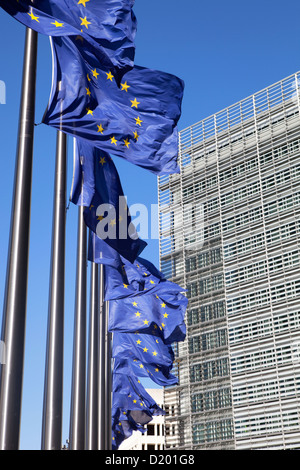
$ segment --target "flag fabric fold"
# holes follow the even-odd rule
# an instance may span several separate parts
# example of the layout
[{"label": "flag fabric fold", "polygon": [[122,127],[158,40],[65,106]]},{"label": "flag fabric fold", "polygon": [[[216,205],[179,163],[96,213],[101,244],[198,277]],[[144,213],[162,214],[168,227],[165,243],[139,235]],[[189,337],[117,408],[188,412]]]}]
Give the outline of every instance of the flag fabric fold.
[{"label": "flag fabric fold", "polygon": [[101,264],[105,264],[105,300],[111,300],[124,298],[139,295],[145,295],[148,291],[159,296],[163,293],[173,294],[184,292],[185,289],[181,288],[178,284],[167,280],[163,274],[157,269],[153,263],[139,256],[132,262],[124,257],[92,232],[90,235],[88,257],[89,261],[95,262]]},{"label": "flag fabric fold", "polygon": [[123,358],[117,357],[114,361],[114,371],[124,373],[128,375],[134,375],[138,377],[150,379],[155,383],[160,386],[169,386],[178,384],[178,378],[170,371],[173,370],[169,366],[149,363],[145,363],[135,358]]},{"label": "flag fabric fold", "polygon": [[[139,238],[134,225],[132,222],[117,170],[111,157],[106,153],[86,142],[76,140],[75,147],[73,178],[70,200],[75,204],[86,206],[84,213],[85,224],[89,227],[92,232],[98,236],[100,243],[96,241],[95,236],[91,235],[91,255],[97,251],[106,253],[111,252],[110,247],[129,261],[134,261],[148,244]],[[117,258],[117,254],[113,255]]]},{"label": "flag fabric fold", "polygon": [[114,372],[112,383],[112,437],[113,449],[118,449],[123,440],[129,437],[134,430],[140,430],[143,434],[146,430],[145,425],[149,423],[153,418],[153,416],[164,415],[165,413],[158,405],[135,376],[128,376],[122,373]]},{"label": "flag fabric fold", "polygon": [[170,344],[174,342],[184,341],[186,334],[186,326],[184,320],[188,300],[182,293],[162,293],[157,294],[150,292],[143,295],[113,300],[109,302],[109,323],[108,327],[110,332],[134,333],[137,329],[140,333],[151,334],[157,336],[161,336],[166,344]]},{"label": "flag fabric fold", "polygon": [[137,66],[135,66],[123,76],[119,88],[114,79],[113,73],[102,66],[101,62],[97,61],[92,62],[89,55],[73,37],[53,37],[51,42],[53,46],[53,82],[48,107],[43,118],[43,122],[66,133],[88,141],[97,147],[111,155],[123,158],[132,163],[157,174],[170,174],[180,172],[177,162],[178,150],[178,134],[177,123],[180,117],[184,85],[182,80],[170,74]]},{"label": "flag fabric fold", "polygon": [[172,348],[170,345],[166,345],[160,337],[149,334],[132,333],[118,333],[120,332],[114,334],[112,348],[112,358],[126,358],[138,360],[145,364],[162,365],[172,368],[174,359],[174,353]]},{"label": "flag fabric fold", "polygon": [[111,68],[120,81],[123,74],[133,67],[135,51],[135,41],[137,22],[133,10],[134,0],[77,0],[34,0],[0,0],[0,5],[7,13],[26,26],[44,35],[57,37],[72,36],[85,52],[85,56],[93,67],[100,60],[104,67]]}]

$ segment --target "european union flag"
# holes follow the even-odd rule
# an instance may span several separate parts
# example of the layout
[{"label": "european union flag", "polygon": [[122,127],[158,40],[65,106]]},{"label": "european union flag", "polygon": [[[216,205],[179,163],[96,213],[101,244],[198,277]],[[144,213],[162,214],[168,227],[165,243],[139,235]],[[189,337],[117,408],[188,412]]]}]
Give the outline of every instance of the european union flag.
[{"label": "european union flag", "polygon": [[135,358],[124,358],[116,357],[114,363],[114,371],[124,373],[130,375],[134,375],[138,377],[142,377],[151,379],[155,383],[160,386],[169,386],[178,384],[178,379],[175,375],[171,373],[172,368],[170,366],[149,363],[145,363]]},{"label": "european union flag", "polygon": [[138,330],[140,333],[144,333],[162,337],[165,344],[170,344],[174,342],[184,341],[186,334],[186,328],[184,320],[188,299],[180,293],[172,293],[164,292],[160,294],[157,288],[156,293],[148,292],[142,295],[114,300],[109,301],[109,331],[114,332],[133,333]]},{"label": "european union flag", "polygon": [[139,334],[139,332],[133,334],[129,333],[121,333],[117,332],[113,334],[112,351],[112,358],[123,358],[136,359],[146,364],[163,365],[172,368],[174,357],[174,353],[172,348],[170,345],[166,345],[160,337],[148,334]]},{"label": "european union flag", "polygon": [[[113,396],[112,405],[113,408],[119,408],[123,411],[129,411],[138,410],[148,414],[151,419],[153,415],[162,415],[166,413],[159,407],[155,401],[145,389],[138,378],[133,375],[129,376],[120,372],[113,372],[112,389]],[[141,422],[138,424],[147,424]]]},{"label": "european union flag", "polygon": [[134,4],[134,0],[86,0],[34,0],[0,0],[1,7],[18,21],[39,33],[51,36],[73,36],[89,58],[91,66],[95,66],[95,60],[102,63],[104,67],[111,68],[120,76],[133,67],[135,48],[134,43],[137,26],[136,18],[132,10]]},{"label": "european union flag", "polygon": [[155,401],[135,376],[128,376],[122,373],[117,373],[113,372],[112,403],[112,437],[113,449],[117,449],[123,440],[131,436],[133,430],[138,430],[143,433],[147,430],[144,426],[152,420],[154,416],[162,415],[166,413],[159,407]]},{"label": "european union flag", "polygon": [[119,88],[114,79],[113,73],[102,66],[101,61],[92,67],[90,59],[73,38],[69,37],[52,38],[54,62],[54,78],[48,108],[43,118],[43,122],[78,138],[87,140],[104,151],[127,160],[156,174],[169,174],[179,172],[177,161],[178,147],[178,134],[177,125],[181,112],[181,104],[184,86],[180,79],[170,74],[136,66],[124,75]]},{"label": "european union flag", "polygon": [[93,262],[105,264],[105,300],[111,300],[124,298],[139,295],[143,295],[150,292],[160,295],[163,293],[175,294],[185,291],[179,285],[167,280],[163,275],[152,263],[145,259],[138,256],[133,263],[124,257],[119,255],[115,250],[98,237],[91,234],[90,238],[88,259]]},{"label": "european union flag", "polygon": [[[98,237],[115,250],[126,259],[134,261],[145,247],[147,243],[139,238],[131,219],[117,170],[110,156],[106,153],[94,147],[89,143],[82,141],[77,141],[74,165],[74,174],[71,195],[71,199],[75,204],[87,206],[84,212],[84,219],[86,224]],[[96,249],[96,241],[92,240],[92,246]],[[103,247],[99,247],[100,252]]]},{"label": "european union flag", "polygon": [[89,231],[88,256],[88,260],[95,263],[113,266],[117,269],[119,266],[120,255],[117,251],[113,249],[102,240],[97,237],[95,233],[90,230]]}]

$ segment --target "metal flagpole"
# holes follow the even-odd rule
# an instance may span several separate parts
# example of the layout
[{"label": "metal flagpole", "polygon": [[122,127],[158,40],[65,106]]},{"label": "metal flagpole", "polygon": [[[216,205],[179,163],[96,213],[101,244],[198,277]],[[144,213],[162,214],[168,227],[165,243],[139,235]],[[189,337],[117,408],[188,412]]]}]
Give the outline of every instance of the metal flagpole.
[{"label": "metal flagpole", "polygon": [[87,399],[86,424],[86,450],[98,450],[98,372],[98,368],[99,326],[99,265],[96,263],[91,263],[90,296],[90,307],[89,330],[88,372]]},{"label": "metal flagpole", "polygon": [[104,301],[105,296],[104,287],[104,268],[103,264],[100,264],[100,311],[99,334],[99,439],[98,450],[111,450],[112,443],[111,440],[111,409],[112,401],[111,397],[112,389],[111,350],[111,335],[108,331],[108,316],[109,302]]},{"label": "metal flagpole", "polygon": [[55,173],[54,202],[53,214],[52,245],[50,280],[48,322],[45,376],[42,433],[42,450],[61,450],[62,418],[63,384],[63,355],[64,333],[64,298],[65,276],[65,237],[66,215],[66,158],[67,136],[62,132],[57,130],[56,168]]},{"label": "metal flagpole", "polygon": [[98,407],[99,411],[98,420],[99,418],[98,428],[99,432],[98,441],[98,450],[106,450],[106,418],[107,420],[106,411],[106,407],[107,405],[106,400],[107,396],[106,391],[106,349],[105,345],[106,341],[106,317],[104,297],[104,268],[103,264],[100,264],[100,272],[99,287],[100,297],[99,301],[100,305],[99,334],[99,361],[98,376],[99,390],[98,394],[99,398],[99,403]]},{"label": "metal flagpole", "polygon": [[108,322],[109,306],[109,302],[105,302],[104,306],[105,312],[105,322],[106,326],[105,331],[105,368],[106,366],[105,375],[106,380],[105,391],[105,401],[106,405],[105,409],[106,413],[105,422],[105,450],[111,450],[112,446],[111,420],[111,416],[112,396],[111,398],[112,390],[112,380],[111,347],[111,334],[108,330]]},{"label": "metal flagpole", "polygon": [[74,334],[73,360],[72,383],[70,421],[70,434],[69,436],[70,450],[84,450],[85,446],[85,419],[86,387],[86,293],[87,271],[87,231],[83,216],[84,207],[79,205],[78,212],[78,231],[77,254],[77,268],[76,291]]},{"label": "metal flagpole", "polygon": [[0,365],[0,450],[17,450],[19,445],[21,407],[23,378],[27,292],[28,264],[29,252],[30,218],[34,125],[37,52],[37,42],[38,36],[36,32],[27,28],[26,35],[23,69],[22,89],[20,109],[18,139],[11,221],[10,236],[7,266],[5,295],[3,313],[2,334],[1,338],[5,345],[6,351],[6,364]]}]

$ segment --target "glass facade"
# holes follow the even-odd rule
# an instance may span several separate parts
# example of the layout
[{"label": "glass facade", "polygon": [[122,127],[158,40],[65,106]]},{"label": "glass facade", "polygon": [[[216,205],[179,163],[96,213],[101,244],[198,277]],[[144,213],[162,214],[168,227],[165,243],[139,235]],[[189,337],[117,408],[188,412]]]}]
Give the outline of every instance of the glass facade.
[{"label": "glass facade", "polygon": [[180,174],[158,177],[160,248],[161,269],[167,277],[185,288],[189,303],[186,319],[187,327],[187,340],[174,346],[177,358],[173,368],[179,379],[179,386],[165,388],[165,404],[173,408],[174,412],[166,418],[166,423],[173,431],[166,439],[166,448],[195,449],[285,449],[300,448],[300,281],[299,277],[300,265],[300,121],[299,116],[300,94],[299,72],[180,132],[179,151]]}]

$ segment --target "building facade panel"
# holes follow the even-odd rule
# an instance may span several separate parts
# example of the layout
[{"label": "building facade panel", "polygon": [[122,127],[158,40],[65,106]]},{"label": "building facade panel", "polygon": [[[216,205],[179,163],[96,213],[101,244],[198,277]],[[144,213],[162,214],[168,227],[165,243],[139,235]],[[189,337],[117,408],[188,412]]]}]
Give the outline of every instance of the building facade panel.
[{"label": "building facade panel", "polygon": [[300,364],[300,284],[299,277],[300,255],[300,181],[300,162],[299,73],[297,73],[180,132],[179,156],[181,173],[158,179],[160,226],[160,250],[161,268],[166,276],[184,287],[189,300],[186,341],[176,347],[176,371],[180,380],[176,390],[165,388],[165,403],[170,405],[178,399],[178,412],[165,420],[185,429],[184,437],[174,434],[170,440],[166,435],[166,446],[187,449],[215,448],[219,449],[300,448],[299,382]]}]

